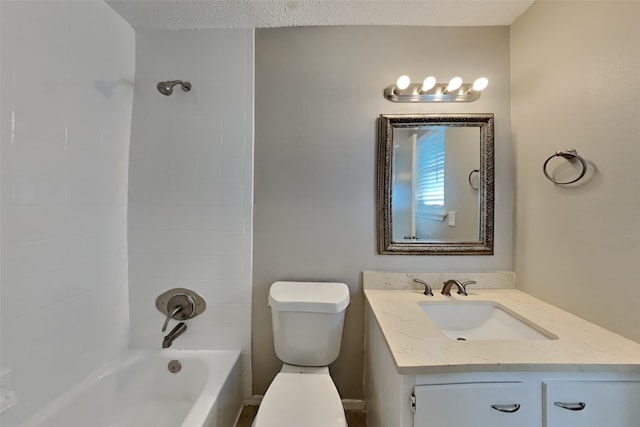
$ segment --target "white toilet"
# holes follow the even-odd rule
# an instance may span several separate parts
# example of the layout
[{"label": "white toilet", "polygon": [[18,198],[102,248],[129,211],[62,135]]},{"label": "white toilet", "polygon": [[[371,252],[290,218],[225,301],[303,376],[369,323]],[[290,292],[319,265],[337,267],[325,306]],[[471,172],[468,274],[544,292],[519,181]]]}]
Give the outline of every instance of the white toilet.
[{"label": "white toilet", "polygon": [[252,427],[347,427],[342,401],[329,374],[328,365],[337,358],[340,350],[345,310],[349,303],[349,288],[342,283],[308,282],[276,282],[270,287],[269,304],[271,308],[275,349],[278,358],[284,362],[282,368],[269,387],[259,407]]}]

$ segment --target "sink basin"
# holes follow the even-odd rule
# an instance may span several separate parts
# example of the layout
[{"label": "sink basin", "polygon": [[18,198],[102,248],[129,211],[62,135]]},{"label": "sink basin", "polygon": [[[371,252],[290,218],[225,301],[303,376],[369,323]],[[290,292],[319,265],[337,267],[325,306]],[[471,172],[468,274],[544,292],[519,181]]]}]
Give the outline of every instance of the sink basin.
[{"label": "sink basin", "polygon": [[557,339],[557,337],[496,303],[485,301],[454,301],[450,302],[422,302],[418,303],[423,312],[451,339],[463,341],[468,340],[542,340]]}]

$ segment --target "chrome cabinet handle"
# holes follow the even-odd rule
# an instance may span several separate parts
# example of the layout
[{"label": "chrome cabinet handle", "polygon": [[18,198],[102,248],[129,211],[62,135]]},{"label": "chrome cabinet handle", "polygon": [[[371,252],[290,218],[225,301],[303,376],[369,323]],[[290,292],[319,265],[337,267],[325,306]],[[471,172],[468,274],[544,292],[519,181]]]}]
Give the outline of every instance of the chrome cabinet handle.
[{"label": "chrome cabinet handle", "polygon": [[584,409],[585,409],[586,405],[584,402],[554,402],[554,406],[555,405],[561,408],[573,411],[580,411]]},{"label": "chrome cabinet handle", "polygon": [[520,409],[521,405],[516,403],[514,404],[492,404],[491,407],[496,410],[501,412],[508,413],[512,413],[516,412]]}]

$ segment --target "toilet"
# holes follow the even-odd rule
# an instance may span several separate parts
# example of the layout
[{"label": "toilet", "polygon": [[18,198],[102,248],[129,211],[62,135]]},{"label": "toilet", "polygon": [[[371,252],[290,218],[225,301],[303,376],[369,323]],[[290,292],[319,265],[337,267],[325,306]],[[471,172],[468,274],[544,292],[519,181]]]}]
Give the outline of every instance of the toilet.
[{"label": "toilet", "polygon": [[276,354],[283,363],[281,370],[273,380],[263,398],[252,426],[257,427],[346,427],[347,425],[341,399],[329,373],[328,365],[337,359],[340,351],[345,310],[349,303],[349,289],[344,283],[322,282],[288,282],[280,281],[272,284],[269,293],[269,304],[272,313],[273,335]]}]

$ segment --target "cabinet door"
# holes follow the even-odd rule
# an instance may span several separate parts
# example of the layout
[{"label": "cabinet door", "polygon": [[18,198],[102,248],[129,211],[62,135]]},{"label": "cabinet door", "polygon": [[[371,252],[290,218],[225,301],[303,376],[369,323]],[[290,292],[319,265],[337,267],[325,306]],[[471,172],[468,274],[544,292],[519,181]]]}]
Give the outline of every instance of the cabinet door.
[{"label": "cabinet door", "polygon": [[543,398],[545,427],[640,427],[640,381],[548,381],[543,384]]},{"label": "cabinet door", "polygon": [[540,414],[539,385],[536,399],[533,393],[521,382],[506,382],[502,383],[474,383],[415,386],[414,391],[416,401],[414,419],[414,427],[527,427],[540,425]]}]

